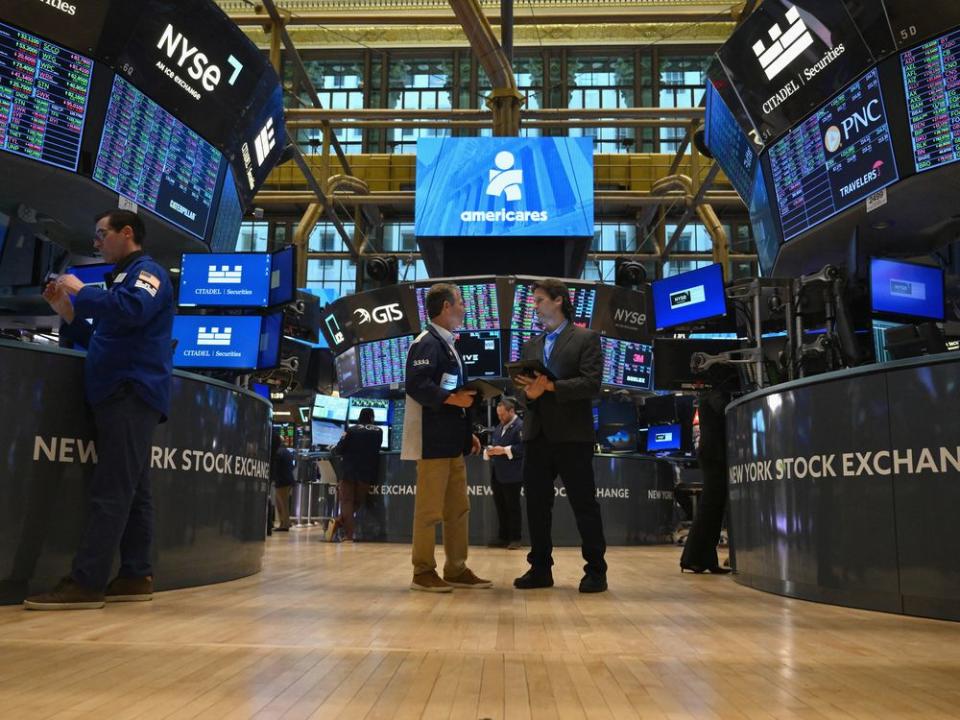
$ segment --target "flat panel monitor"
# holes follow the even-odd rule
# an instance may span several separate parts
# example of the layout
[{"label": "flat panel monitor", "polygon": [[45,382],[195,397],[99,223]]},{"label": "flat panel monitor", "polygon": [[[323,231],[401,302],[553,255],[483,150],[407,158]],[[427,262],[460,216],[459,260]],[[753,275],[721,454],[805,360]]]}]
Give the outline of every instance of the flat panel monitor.
[{"label": "flat panel monitor", "polygon": [[313,418],[319,420],[342,422],[347,420],[350,404],[350,399],[343,397],[338,397],[321,394],[316,394],[314,401],[312,415]]},{"label": "flat panel monitor", "polygon": [[183,368],[247,370],[256,369],[260,358],[261,318],[248,316],[191,316],[179,315],[174,317],[173,338],[177,341],[173,366]]},{"label": "flat panel monitor", "polygon": [[282,336],[283,318],[282,313],[276,313],[262,317],[260,333],[260,344],[257,368],[262,369],[274,368],[278,366],[280,361],[280,352]]},{"label": "flat panel monitor", "polygon": [[637,429],[635,426],[617,424],[613,425],[601,425],[598,432],[601,446],[605,451],[620,452],[635,452],[637,449]]},{"label": "flat panel monitor", "polygon": [[374,423],[379,424],[385,424],[389,422],[390,400],[379,398],[359,398],[355,397],[350,399],[350,404],[348,416],[348,420],[352,422],[359,421],[360,411],[365,408],[369,408],[373,410],[374,414]]},{"label": "flat panel monitor", "polygon": [[93,174],[93,179],[130,200],[154,212],[167,221],[200,239],[206,237],[221,170],[222,157],[219,151],[128,82],[117,76],[114,81]]},{"label": "flat panel monitor", "polygon": [[[500,328],[498,289],[495,280],[478,280],[466,279],[462,281],[450,280],[460,288],[466,310],[463,324],[463,328],[467,330],[491,330]],[[421,322],[421,327],[425,328],[429,320],[426,304],[426,296],[433,283],[420,283],[415,287],[419,318]]]},{"label": "flat panel monitor", "polygon": [[271,399],[270,387],[268,385],[260,383],[250,383],[250,390],[265,399],[269,402]]},{"label": "flat panel monitor", "polygon": [[3,18],[23,28],[27,28],[38,35],[90,56],[94,54],[111,4],[109,0],[84,0],[80,1],[54,0],[39,2],[35,0],[3,0]]},{"label": "flat panel monitor", "polygon": [[337,444],[344,433],[344,428],[340,425],[333,423],[314,419],[311,424],[311,441],[314,446],[332,446]]},{"label": "flat panel monitor", "polygon": [[520,138],[490,137],[486,138],[421,138],[417,144],[415,231],[418,237],[591,237],[594,233],[594,171],[593,140],[588,137]]},{"label": "flat panel monitor", "polygon": [[673,450],[680,451],[682,442],[682,432],[680,424],[668,424],[664,425],[654,425],[649,427],[647,438],[647,452],[664,452]]},{"label": "flat panel monitor", "polygon": [[212,251],[216,253],[229,252],[235,250],[243,218],[243,209],[232,172],[225,172],[212,231],[211,230],[209,244]]},{"label": "flat panel monitor", "polygon": [[83,56],[11,26],[0,22],[0,149],[70,171],[77,171],[94,63]]},{"label": "flat panel monitor", "polygon": [[782,242],[782,237],[779,223],[774,216],[774,210],[770,201],[770,192],[768,186],[768,176],[765,161],[757,163],[755,170],[754,186],[748,208],[753,235],[756,246],[761,275],[766,276],[772,275]]},{"label": "flat panel monitor", "polygon": [[958,64],[960,60],[960,28],[900,54],[900,61],[905,92],[914,165],[917,173],[960,161],[960,80],[958,80]]},{"label": "flat panel monitor", "polygon": [[[513,308],[510,328],[539,332],[543,330],[543,326],[536,313],[534,303],[533,281],[522,280],[518,279],[514,291]],[[597,298],[597,284],[579,284],[567,283],[570,298],[573,308],[573,323],[581,327],[589,327],[593,317]]]},{"label": "flat panel monitor", "polygon": [[348,397],[360,390],[361,384],[361,378],[357,354],[357,348],[353,347],[335,357],[335,364],[338,387],[341,397]]},{"label": "flat panel monitor", "polygon": [[783,235],[787,242],[898,180],[898,176],[878,72],[875,67],[849,86],[770,147],[768,155]]},{"label": "flat panel monitor", "polygon": [[107,276],[112,273],[115,266],[110,263],[95,263],[91,264],[66,267],[63,274],[71,274],[75,276],[86,285],[92,285],[97,287],[106,288],[107,284]]},{"label": "flat panel monitor", "polygon": [[705,319],[726,315],[726,302],[722,269],[721,264],[713,264],[702,268],[670,277],[652,283],[655,321],[657,330],[694,323]]},{"label": "flat panel monitor", "polygon": [[227,253],[219,254],[197,253],[186,253],[182,255],[179,292],[179,306],[184,307],[266,307],[269,301],[271,278],[271,268],[270,255],[265,253]]},{"label": "flat panel monitor", "polygon": [[388,386],[402,384],[405,379],[406,358],[413,336],[402,337],[365,343],[359,346],[358,360],[363,387]]},{"label": "flat panel monitor", "polygon": [[753,189],[758,157],[753,144],[744,132],[712,82],[708,80],[706,87],[705,143],[716,161],[744,202],[749,205]]},{"label": "flat panel monitor", "polygon": [[873,312],[902,317],[922,318],[942,321],[945,315],[944,292],[944,271],[938,268],[878,258],[870,258],[871,303]]},{"label": "flat panel monitor", "polygon": [[653,349],[651,345],[606,337],[602,337],[603,365],[602,384],[641,390],[653,390]]},{"label": "flat panel monitor", "polygon": [[469,378],[499,377],[503,375],[503,369],[501,345],[501,336],[499,330],[486,330],[482,331],[459,331],[455,346],[466,367]]},{"label": "flat panel monitor", "polygon": [[287,304],[293,301],[295,294],[295,267],[296,258],[295,249],[292,245],[286,247],[271,254],[269,294],[269,305],[274,306]]},{"label": "flat panel monitor", "polygon": [[509,334],[508,362],[516,362],[520,360],[523,345],[529,342],[541,334],[540,332],[526,330],[512,330]]}]

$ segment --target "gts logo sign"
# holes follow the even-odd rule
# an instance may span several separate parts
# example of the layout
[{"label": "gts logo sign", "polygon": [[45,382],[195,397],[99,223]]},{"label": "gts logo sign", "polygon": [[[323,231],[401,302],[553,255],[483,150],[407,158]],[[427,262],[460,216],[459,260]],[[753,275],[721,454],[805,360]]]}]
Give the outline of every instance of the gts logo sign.
[{"label": "gts logo sign", "polygon": [[375,308],[372,312],[362,308],[355,309],[354,314],[358,319],[361,325],[372,321],[378,324],[387,324],[393,321],[398,321],[403,319],[403,313],[398,303],[393,303]]},{"label": "gts logo sign", "polygon": [[[186,69],[188,75],[194,80],[199,82],[206,91],[210,92],[216,89],[222,78],[222,69],[217,65],[212,63],[207,55],[199,51],[199,47],[191,47],[190,42],[186,36],[175,30],[172,24],[168,24],[161,37],[156,47],[161,50],[182,69]],[[233,70],[228,80],[228,85],[234,85],[240,73],[243,69],[243,64],[232,55],[226,60]]]}]

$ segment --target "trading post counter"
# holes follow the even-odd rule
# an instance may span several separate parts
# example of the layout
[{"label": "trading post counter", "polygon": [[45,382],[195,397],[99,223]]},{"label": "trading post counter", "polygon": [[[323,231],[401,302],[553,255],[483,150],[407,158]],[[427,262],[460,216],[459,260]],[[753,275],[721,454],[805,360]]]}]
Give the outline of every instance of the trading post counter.
[{"label": "trading post counter", "polygon": [[[173,381],[170,419],[155,431],[150,475],[156,513],[154,560],[157,589],[162,590],[216,583],[246,576],[260,571],[264,549],[266,497],[269,485],[270,406],[264,399],[236,387],[176,370]],[[82,398],[83,354],[71,350],[0,340],[0,605],[20,602],[27,593],[47,590],[69,571],[72,556],[79,543],[85,517],[85,489],[97,460],[93,419]]]},{"label": "trading post counter", "polygon": [[[597,454],[594,458],[595,479],[607,544],[613,546],[670,543],[674,528],[674,467],[669,461],[635,454]],[[394,542],[411,542],[416,488],[416,462],[400,460],[399,452],[382,454],[380,469],[380,481],[372,490],[366,506],[358,515],[358,537],[363,540]],[[497,536],[498,522],[490,483],[491,463],[475,456],[466,458],[468,491],[470,503],[469,539],[472,545],[484,545]],[[580,540],[574,516],[559,478],[556,483],[553,525],[553,541],[556,546],[579,546]],[[522,496],[522,523],[524,544],[529,542],[525,503]],[[331,498],[332,485],[325,496]]]},{"label": "trading post counter", "polygon": [[767,389],[737,400],[727,408],[729,502],[729,527],[737,581],[762,590],[820,602],[960,621],[960,555],[957,551],[957,510],[960,496],[960,354],[948,353],[825,374]]}]

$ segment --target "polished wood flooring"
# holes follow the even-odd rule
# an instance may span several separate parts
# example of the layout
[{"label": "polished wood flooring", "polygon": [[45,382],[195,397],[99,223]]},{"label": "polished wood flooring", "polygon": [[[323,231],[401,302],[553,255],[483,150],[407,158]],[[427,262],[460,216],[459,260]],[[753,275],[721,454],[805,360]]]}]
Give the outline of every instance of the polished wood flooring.
[{"label": "polished wood flooring", "polygon": [[558,551],[554,590],[515,592],[509,582],[524,569],[523,551],[473,549],[470,564],[479,575],[495,579],[496,588],[437,595],[409,592],[409,554],[406,545],[329,545],[314,531],[269,537],[265,571],[258,576],[216,586],[158,594],[152,603],[109,605],[105,610],[43,613],[0,607],[0,717],[21,719],[274,718],[665,718],[960,718],[960,624],[843,609],[781,598],[738,586],[729,577],[680,575],[677,548],[614,548],[609,551],[611,591],[586,597],[575,592],[581,563],[576,550]]}]

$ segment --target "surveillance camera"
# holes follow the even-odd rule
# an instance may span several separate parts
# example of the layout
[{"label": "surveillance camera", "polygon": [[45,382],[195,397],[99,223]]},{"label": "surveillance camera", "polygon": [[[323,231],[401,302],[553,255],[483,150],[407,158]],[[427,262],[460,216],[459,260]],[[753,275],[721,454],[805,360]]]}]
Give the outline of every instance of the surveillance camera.
[{"label": "surveillance camera", "polygon": [[263,208],[259,207],[254,207],[253,212],[254,218],[259,221],[264,219],[264,212]]}]

